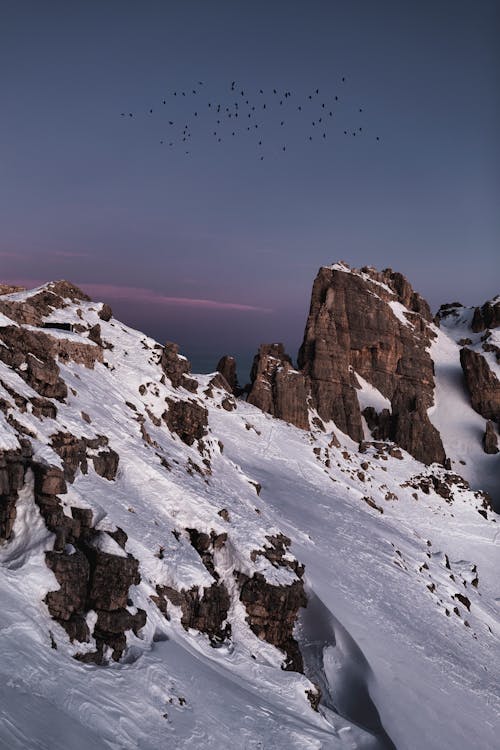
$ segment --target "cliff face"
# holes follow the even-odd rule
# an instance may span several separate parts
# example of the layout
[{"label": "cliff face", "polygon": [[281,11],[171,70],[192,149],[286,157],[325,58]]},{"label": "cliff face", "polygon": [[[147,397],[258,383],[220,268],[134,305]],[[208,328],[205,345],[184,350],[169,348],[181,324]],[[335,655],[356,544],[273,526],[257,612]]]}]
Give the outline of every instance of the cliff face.
[{"label": "cliff face", "polygon": [[403,276],[388,269],[380,273],[370,268],[352,270],[343,263],[321,268],[313,286],[310,310],[298,359],[299,370],[294,370],[290,358],[284,354],[282,345],[262,345],[255,359],[251,377],[252,383],[248,400],[265,411],[306,429],[309,425],[308,410],[315,409],[323,422],[332,422],[342,431],[358,442],[364,439],[363,408],[358,397],[360,386],[356,374],[373,387],[390,403],[390,414],[379,415],[372,407],[369,413],[370,423],[376,425],[378,438],[392,440],[424,463],[444,463],[446,456],[439,434],[430,421],[426,411],[433,405],[434,393],[433,364],[427,348],[434,334],[430,326],[432,319],[428,304],[415,292]]},{"label": "cliff face", "polygon": [[320,269],[313,287],[310,311],[298,359],[300,368],[309,379],[313,404],[322,420],[331,421],[357,441],[363,438],[360,404],[358,400],[356,373],[373,386],[391,403],[391,417],[382,436],[395,442],[424,463],[444,462],[445,454],[439,435],[428,419],[427,410],[433,403],[433,364],[427,349],[432,332],[429,327],[431,316],[427,303],[415,292],[403,276],[389,269],[379,273],[368,267],[355,272],[340,263],[332,267]]}]

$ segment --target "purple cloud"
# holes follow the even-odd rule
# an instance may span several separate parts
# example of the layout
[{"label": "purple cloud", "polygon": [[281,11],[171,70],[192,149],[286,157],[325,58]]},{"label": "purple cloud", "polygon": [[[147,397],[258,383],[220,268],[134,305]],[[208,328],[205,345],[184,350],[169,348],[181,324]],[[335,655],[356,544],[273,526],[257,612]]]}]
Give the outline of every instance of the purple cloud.
[{"label": "purple cloud", "polygon": [[142,302],[150,304],[178,306],[219,310],[234,310],[246,312],[258,312],[271,313],[271,309],[258,306],[248,305],[239,303],[208,299],[202,299],[186,297],[178,297],[163,295],[147,288],[95,283],[93,284],[81,284],[82,289],[96,299],[113,299],[128,300],[132,302]]},{"label": "purple cloud", "polygon": [[47,255],[62,258],[86,258],[93,257],[88,253],[83,252],[63,251],[50,251]]}]

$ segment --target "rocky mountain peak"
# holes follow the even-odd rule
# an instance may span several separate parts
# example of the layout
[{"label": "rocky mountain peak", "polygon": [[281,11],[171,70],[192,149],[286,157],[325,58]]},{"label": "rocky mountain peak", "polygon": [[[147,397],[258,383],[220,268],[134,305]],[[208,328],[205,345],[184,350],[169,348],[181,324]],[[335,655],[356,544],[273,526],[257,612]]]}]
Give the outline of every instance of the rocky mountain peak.
[{"label": "rocky mountain peak", "polygon": [[[172,341],[163,345],[115,320],[109,305],[93,302],[67,281],[31,290],[8,289],[0,298],[0,607],[2,712],[9,720],[0,723],[0,746],[38,748],[41,736],[57,748],[71,736],[74,747],[191,747],[205,737],[210,748],[226,747],[228,734],[256,746],[284,748],[364,746],[388,748],[418,746],[424,729],[426,749],[441,750],[444,743],[495,746],[490,713],[497,680],[489,665],[496,635],[494,547],[497,519],[482,485],[499,461],[496,425],[469,406],[459,350],[482,357],[493,373],[497,329],[473,333],[470,321],[454,332],[471,340],[462,345],[431,323],[423,301],[398,273],[334,266],[318,272],[298,366],[280,343],[263,344],[255,357],[247,401],[237,389],[235,359],[224,356],[216,373],[192,375],[189,361]],[[452,469],[418,462],[394,442],[428,463],[451,447]],[[429,686],[441,684],[428,703],[421,700]]]}]

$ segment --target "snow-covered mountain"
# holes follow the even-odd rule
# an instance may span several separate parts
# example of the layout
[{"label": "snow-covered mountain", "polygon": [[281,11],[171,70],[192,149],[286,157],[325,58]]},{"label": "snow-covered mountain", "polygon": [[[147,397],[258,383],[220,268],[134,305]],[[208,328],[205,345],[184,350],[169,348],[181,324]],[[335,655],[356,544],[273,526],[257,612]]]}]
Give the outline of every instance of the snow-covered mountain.
[{"label": "snow-covered mountain", "polygon": [[93,302],[69,282],[56,282],[34,290],[0,289],[0,748],[44,749],[137,748],[347,749],[460,750],[497,748],[499,724],[498,516],[490,505],[498,500],[500,454],[495,453],[499,414],[498,331],[500,306],[498,298],[475,310],[445,305],[433,323],[428,307],[399,274],[335,265],[319,270],[297,368],[277,343],[260,347],[247,389],[238,389],[233,361],[226,356],[212,375],[194,375],[175,344],[161,345],[114,319],[109,305]]}]

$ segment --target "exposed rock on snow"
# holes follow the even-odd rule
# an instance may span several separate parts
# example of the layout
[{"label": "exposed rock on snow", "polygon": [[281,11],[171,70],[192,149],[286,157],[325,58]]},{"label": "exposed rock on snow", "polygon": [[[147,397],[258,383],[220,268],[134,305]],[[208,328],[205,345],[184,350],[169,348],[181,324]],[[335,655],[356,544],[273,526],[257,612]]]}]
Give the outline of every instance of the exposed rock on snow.
[{"label": "exposed rock on snow", "polygon": [[235,395],[241,395],[242,391],[238,383],[237,374],[237,367],[235,358],[229,355],[224,355],[219,361],[216,367],[216,369],[224,378],[231,392]]},{"label": "exposed rock on snow", "polygon": [[32,454],[31,444],[25,440],[21,440],[19,449],[0,451],[0,540],[9,540],[16,516],[16,505],[19,490],[24,486],[26,469]]},{"label": "exposed rock on snow", "polygon": [[186,358],[179,354],[179,348],[177,344],[171,342],[167,342],[164,347],[161,356],[160,365],[164,373],[170,380],[174,389],[182,386],[191,392],[195,392],[197,388],[197,381],[192,378],[188,377],[191,370],[190,362]]},{"label": "exposed rock on snow", "polygon": [[487,420],[486,426],[485,433],[483,437],[483,445],[485,453],[494,455],[499,452],[498,445],[498,439],[495,430],[493,422],[491,420]]},{"label": "exposed rock on snow", "polygon": [[247,400],[251,404],[255,405],[263,411],[303,429],[309,429],[309,418],[308,413],[306,384],[304,376],[294,368],[291,359],[285,352],[282,343],[276,344],[262,344],[254,360],[251,372],[251,385]]},{"label": "exposed rock on snow", "polygon": [[494,300],[485,302],[483,306],[475,308],[471,324],[472,331],[479,332],[489,329],[500,327],[500,297],[496,297]]},{"label": "exposed rock on snow", "polygon": [[489,366],[483,355],[464,346],[460,351],[460,359],[473,408],[486,419],[493,420],[500,424],[500,382]]}]

